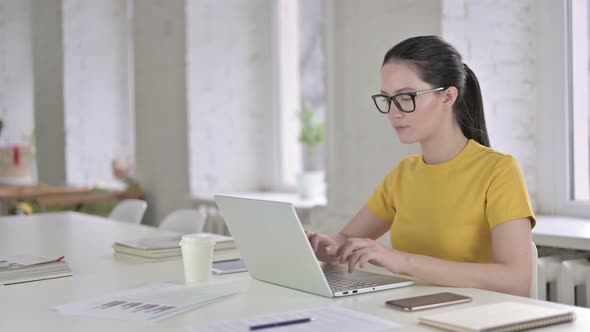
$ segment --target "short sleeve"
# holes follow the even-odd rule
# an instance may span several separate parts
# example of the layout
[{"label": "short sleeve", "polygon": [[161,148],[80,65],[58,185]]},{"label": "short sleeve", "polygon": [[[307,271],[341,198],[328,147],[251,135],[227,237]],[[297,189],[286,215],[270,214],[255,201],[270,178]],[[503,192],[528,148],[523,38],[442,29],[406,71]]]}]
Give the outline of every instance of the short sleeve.
[{"label": "short sleeve", "polygon": [[368,208],[379,217],[384,220],[391,224],[393,222],[396,212],[392,195],[392,188],[394,184],[395,169],[386,176],[384,180],[376,189],[372,195],[367,203]]},{"label": "short sleeve", "polygon": [[486,194],[486,214],[490,229],[492,229],[499,224],[516,219],[527,218],[531,219],[531,227],[535,227],[536,221],[532,208],[526,184],[517,160],[509,155],[505,155],[498,161]]}]

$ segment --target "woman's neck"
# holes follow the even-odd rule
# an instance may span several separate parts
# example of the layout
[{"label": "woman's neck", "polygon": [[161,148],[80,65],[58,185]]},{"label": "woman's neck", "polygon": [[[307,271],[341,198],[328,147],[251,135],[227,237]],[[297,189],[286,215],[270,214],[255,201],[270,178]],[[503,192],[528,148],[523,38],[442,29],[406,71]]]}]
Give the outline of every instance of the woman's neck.
[{"label": "woman's neck", "polygon": [[423,154],[423,159],[426,164],[439,164],[447,162],[455,157],[464,149],[468,142],[468,140],[459,129],[459,131],[454,131],[454,134],[448,137],[434,138],[420,143]]}]

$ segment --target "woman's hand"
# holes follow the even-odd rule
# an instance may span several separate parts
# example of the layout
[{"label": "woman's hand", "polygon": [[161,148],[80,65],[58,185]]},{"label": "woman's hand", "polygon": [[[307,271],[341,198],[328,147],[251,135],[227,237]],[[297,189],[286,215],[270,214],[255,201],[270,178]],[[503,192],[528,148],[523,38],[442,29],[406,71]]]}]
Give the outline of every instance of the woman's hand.
[{"label": "woman's hand", "polygon": [[357,264],[363,269],[368,263],[385,268],[394,273],[402,273],[401,265],[403,262],[404,253],[400,251],[385,247],[374,240],[369,238],[349,238],[337,251],[335,255],[338,259],[338,263],[343,264],[348,263],[348,273],[353,272]]},{"label": "woman's hand", "polygon": [[318,260],[328,263],[332,263],[336,261],[335,253],[336,253],[339,245],[334,239],[328,236],[323,234],[310,232],[306,230],[305,232],[311,245]]}]

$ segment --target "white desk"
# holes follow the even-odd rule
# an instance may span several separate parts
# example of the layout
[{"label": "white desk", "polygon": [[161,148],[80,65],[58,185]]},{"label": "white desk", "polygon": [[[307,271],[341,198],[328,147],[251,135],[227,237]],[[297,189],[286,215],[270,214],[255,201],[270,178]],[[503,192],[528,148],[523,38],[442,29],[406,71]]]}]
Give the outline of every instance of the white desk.
[{"label": "white desk", "polygon": [[547,216],[539,215],[537,218],[537,224],[532,232],[534,243],[538,246],[546,246],[590,251],[590,220],[584,219],[564,217],[554,216]]},{"label": "white desk", "polygon": [[[0,331],[42,331],[47,332],[80,331],[184,331],[195,324],[208,323],[246,316],[301,309],[329,304],[350,308],[382,317],[400,323],[402,327],[393,331],[439,331],[419,324],[415,318],[422,313],[406,313],[387,308],[383,303],[390,299],[427,294],[447,290],[447,288],[422,285],[337,299],[330,299],[253,280],[245,273],[221,276],[215,276],[211,285],[238,290],[240,294],[232,297],[154,324],[147,324],[66,315],[46,309],[51,306],[77,301],[153,282],[179,282],[183,276],[181,261],[141,264],[113,257],[111,245],[113,241],[161,235],[162,231],[146,226],[113,222],[105,219],[76,213],[58,213],[23,217],[0,217],[0,254],[24,254],[51,256],[65,255],[74,273],[73,277],[9,286],[0,287]],[[452,291],[473,297],[475,305],[507,300],[522,302],[534,302],[545,306],[563,307],[563,305],[538,301],[481,290],[459,288]],[[546,328],[539,331],[566,331],[585,332],[590,329],[590,309],[570,307],[578,316],[575,323]],[[428,311],[433,312],[455,309],[448,307]]]}]

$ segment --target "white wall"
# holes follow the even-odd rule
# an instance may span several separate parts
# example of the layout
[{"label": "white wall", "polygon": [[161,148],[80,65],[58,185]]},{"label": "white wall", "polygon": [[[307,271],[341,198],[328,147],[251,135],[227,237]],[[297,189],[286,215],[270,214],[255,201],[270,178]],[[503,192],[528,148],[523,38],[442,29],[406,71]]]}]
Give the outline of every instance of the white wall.
[{"label": "white wall", "polygon": [[32,1],[32,38],[31,42],[33,46],[34,94],[35,129],[37,137],[37,152],[38,178],[41,183],[56,185],[63,185],[66,181],[66,158],[64,116],[63,52],[62,5],[62,0]]},{"label": "white wall", "polygon": [[32,40],[31,0],[18,1],[10,0],[0,0],[0,117],[4,122],[4,128],[0,137],[0,144],[19,144],[28,143],[28,137],[34,128],[33,105],[33,82],[32,59]]},{"label": "white wall", "polygon": [[384,53],[397,43],[410,36],[441,33],[441,1],[390,1],[384,0],[362,1],[327,1],[327,30],[326,45],[327,49],[328,135],[328,162],[327,166],[328,206],[324,214],[318,214],[313,222],[319,229],[333,234],[368,200],[373,191],[391,169],[405,156],[418,151],[418,146],[405,146],[400,143],[386,118],[374,109],[370,96],[379,91],[379,72]]},{"label": "white wall", "polygon": [[130,105],[128,67],[128,52],[129,46],[127,2],[118,0],[85,1],[81,0],[63,0],[64,99],[66,140],[67,180],[69,184],[92,185],[98,182],[114,181],[111,169],[112,158],[133,154],[133,119]]},{"label": "white wall", "polygon": [[271,87],[272,81],[271,46],[272,0],[243,1],[237,0],[187,0],[187,43],[190,141],[190,185],[192,193],[211,193],[227,191],[252,191],[271,186],[274,162],[272,153],[273,115]]},{"label": "white wall", "polygon": [[40,181],[44,183],[89,185],[113,181],[110,164],[112,157],[133,154],[133,128],[128,87],[128,36],[126,2],[115,0],[95,2],[71,0],[35,2],[26,1],[5,1],[0,7],[0,15],[6,14],[5,25],[0,25],[0,51],[7,51],[0,58],[0,70],[6,69],[0,80],[0,94],[4,95],[0,100],[0,112],[6,123],[6,130],[1,140],[13,140],[32,133],[35,118]]},{"label": "white wall", "polygon": [[[404,156],[418,151],[418,146],[402,146],[384,118],[374,110],[369,97],[379,88],[379,69],[384,53],[392,46],[406,37],[423,34],[440,34],[456,46],[477,74],[482,86],[492,147],[515,155],[522,165],[531,195],[535,199],[539,176],[535,167],[538,159],[535,139],[543,134],[534,132],[536,119],[551,110],[537,109],[534,99],[538,92],[533,75],[543,70],[534,57],[542,37],[539,28],[542,23],[532,12],[533,1],[476,1],[460,0],[398,1],[376,0],[367,1],[331,0],[326,2],[326,59],[329,104],[328,157],[329,207],[319,218],[333,229],[337,229],[363,204],[386,173]],[[181,149],[173,163],[181,163],[183,153],[190,165],[190,176],[166,168],[168,161],[153,155],[141,161],[146,165],[158,165],[145,177],[150,181],[162,174],[176,174],[173,183],[189,183],[190,191],[252,190],[254,186],[265,185],[259,175],[271,172],[269,163],[257,162],[270,159],[271,103],[265,96],[270,90],[270,0],[242,1],[187,0],[183,19],[187,19],[186,59],[188,64],[188,96],[178,102],[188,102],[188,116],[169,112],[175,127],[184,120],[191,129],[183,129],[174,142],[182,144],[183,130],[187,130],[192,158]],[[67,0],[33,4],[43,10],[63,9],[64,81],[68,131],[67,146],[69,178],[89,182],[94,172],[110,178],[110,165],[104,163],[128,146],[133,139],[121,132],[128,118],[119,112],[125,100],[126,88],[122,82],[126,73],[125,17],[123,1],[112,0],[96,2]],[[0,59],[0,69],[9,71],[0,80],[0,94],[16,99],[0,99],[0,113],[7,118],[6,130],[13,123],[31,123],[31,104],[30,61],[30,18],[26,12],[30,2],[3,0],[0,13],[5,19],[0,26]],[[40,153],[48,158],[59,156],[59,139],[54,139],[55,131],[59,132],[59,117],[45,111],[59,106],[51,85],[62,80],[50,65],[40,66],[46,72],[35,79],[41,101],[37,106],[38,126],[45,125],[43,145],[48,150]],[[60,47],[48,48],[53,39],[43,31],[44,15],[34,22],[37,33],[36,66],[52,59]],[[145,121],[138,117],[137,122],[145,146],[151,144],[160,149],[169,149],[175,145],[163,139],[157,126],[169,126],[168,122],[155,122],[145,127]],[[160,102],[158,111],[166,113],[178,106],[175,98]],[[258,174],[244,180],[223,176],[230,169],[235,173]],[[143,37],[165,36],[174,21]],[[161,78],[156,70],[152,76],[140,76],[146,85]],[[182,192],[181,188],[169,185],[166,194]],[[91,93],[91,88],[101,92],[102,98]],[[151,87],[146,94],[159,92],[157,88]],[[112,121],[121,127],[102,124]],[[12,89],[20,85],[24,87],[16,92]],[[7,80],[18,77],[20,83]],[[85,130],[70,129],[81,125]]]},{"label": "white wall", "polygon": [[187,43],[185,0],[160,1],[156,0],[134,1],[134,36],[136,129],[137,176],[147,192],[148,208],[144,222],[150,224],[158,224],[166,214],[187,204],[189,195],[188,146]]},{"label": "white wall", "polygon": [[34,67],[30,61],[27,65],[34,69],[35,117],[39,171],[39,179],[42,183],[82,185],[114,182],[111,167],[111,159],[133,153],[133,132],[132,113],[129,92],[129,80],[128,51],[129,47],[127,2],[118,0],[89,1],[73,0],[33,1],[33,37],[20,41],[33,46]]},{"label": "white wall", "polygon": [[443,2],[442,36],[454,45],[464,57],[464,62],[470,66],[478,77],[481,86],[488,130],[492,147],[500,151],[514,155],[521,165],[533,203],[536,203],[537,171],[536,120],[538,116],[536,71],[540,69],[537,65],[536,41],[539,37],[536,26],[544,23],[537,22],[533,9],[535,1],[531,0],[510,1],[484,0],[477,1],[461,0],[447,0]]}]

